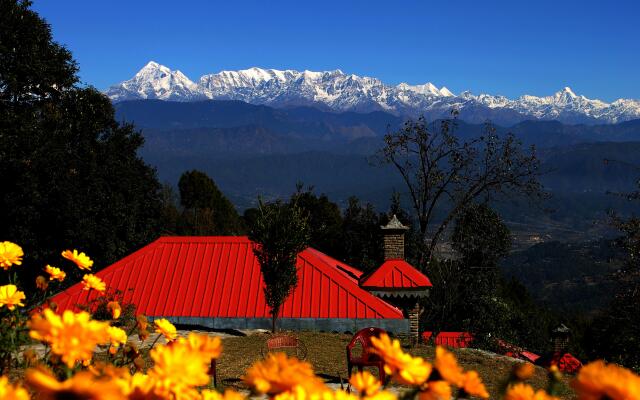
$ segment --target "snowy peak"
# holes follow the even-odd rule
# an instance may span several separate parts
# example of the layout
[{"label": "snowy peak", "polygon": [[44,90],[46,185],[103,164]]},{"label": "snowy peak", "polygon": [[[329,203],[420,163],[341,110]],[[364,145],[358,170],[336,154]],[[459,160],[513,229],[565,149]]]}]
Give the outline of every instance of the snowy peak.
[{"label": "snowy peak", "polygon": [[442,89],[438,89],[435,85],[429,82],[421,85],[410,85],[406,83],[401,83],[396,86],[399,90],[407,91],[411,91],[415,93],[424,95],[429,96],[445,96],[443,97],[454,96],[447,88],[443,86]]},{"label": "snowy peak", "polygon": [[468,91],[456,95],[444,86],[439,88],[431,82],[413,85],[404,82],[394,86],[386,84],[376,78],[344,73],[338,69],[331,71],[308,71],[267,69],[256,67],[234,71],[224,71],[200,77],[196,84],[180,71],[171,69],[151,60],[131,79],[110,87],[106,93],[114,102],[138,99],[155,99],[177,101],[194,101],[208,99],[239,100],[254,104],[264,104],[276,107],[303,106],[314,106],[337,111],[367,112],[381,110],[396,114],[413,116],[422,115],[437,118],[449,116],[452,109],[457,109],[462,117],[472,122],[482,122],[488,119],[514,123],[528,119],[558,120],[569,123],[613,123],[640,118],[640,100],[621,99],[608,103],[576,94],[569,86],[550,96],[542,97],[524,95],[516,99],[510,99],[504,96],[487,94],[475,95]]},{"label": "snowy peak", "polygon": [[574,93],[570,87],[565,87],[560,91],[556,92],[553,97],[554,102],[558,104],[568,104],[572,102],[579,97]]},{"label": "snowy peak", "polygon": [[118,101],[134,99],[155,99],[185,101],[196,100],[206,98],[201,93],[199,86],[178,70],[174,71],[153,61],[149,61],[132,79],[123,82],[108,89],[107,94],[113,101]]}]

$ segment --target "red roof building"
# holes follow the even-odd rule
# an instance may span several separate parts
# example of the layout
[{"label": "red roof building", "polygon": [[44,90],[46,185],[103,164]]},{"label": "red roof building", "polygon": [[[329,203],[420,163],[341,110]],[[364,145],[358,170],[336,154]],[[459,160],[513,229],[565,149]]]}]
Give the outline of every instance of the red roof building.
[{"label": "red roof building", "polygon": [[[253,252],[253,243],[246,237],[163,237],[104,269],[96,273],[110,289],[122,291],[125,303],[135,303],[138,312],[153,318],[165,317],[177,324],[196,325],[219,329],[270,328],[270,311],[265,302],[260,267]],[[298,272],[298,285],[285,302],[280,313],[279,326],[284,329],[354,332],[364,327],[375,326],[394,332],[409,332],[409,323],[401,309],[373,294],[360,285],[361,271],[330,257],[315,249],[309,248],[299,254],[297,262]],[[408,264],[410,270],[398,260],[384,264],[363,282],[383,282],[386,288],[392,289],[396,278],[401,285],[412,290],[421,285],[431,285],[428,279]],[[79,304],[87,304],[95,294],[85,291],[79,283],[52,298],[61,309],[76,309]]]},{"label": "red roof building", "polygon": [[388,259],[381,266],[370,274],[361,279],[360,285],[364,288],[380,296],[393,296],[404,297],[408,296],[415,297],[421,297],[428,294],[428,288],[432,286],[430,280],[403,259]]}]

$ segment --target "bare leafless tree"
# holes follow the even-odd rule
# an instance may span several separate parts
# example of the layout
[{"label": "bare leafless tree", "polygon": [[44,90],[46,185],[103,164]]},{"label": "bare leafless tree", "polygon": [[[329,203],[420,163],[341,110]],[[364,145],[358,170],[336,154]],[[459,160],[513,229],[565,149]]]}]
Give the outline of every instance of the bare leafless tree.
[{"label": "bare leafless tree", "polygon": [[450,223],[471,203],[481,197],[491,198],[496,195],[523,195],[527,197],[539,197],[544,195],[539,179],[542,171],[533,146],[527,150],[512,134],[498,136],[494,127],[487,123],[482,135],[464,141],[457,136],[455,119],[429,125],[424,118],[407,121],[400,130],[389,133],[384,137],[385,145],[379,153],[382,162],[391,164],[397,169],[406,185],[412,205],[417,217],[424,250],[420,262],[423,269]]}]

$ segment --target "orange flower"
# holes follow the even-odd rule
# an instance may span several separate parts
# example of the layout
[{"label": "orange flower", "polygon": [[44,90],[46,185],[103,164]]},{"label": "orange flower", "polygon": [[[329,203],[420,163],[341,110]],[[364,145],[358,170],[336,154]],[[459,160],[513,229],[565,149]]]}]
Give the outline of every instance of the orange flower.
[{"label": "orange flower", "polygon": [[398,396],[392,392],[391,392],[387,390],[383,390],[377,392],[372,395],[368,396],[365,397],[366,400],[398,400]]},{"label": "orange flower", "polygon": [[203,334],[189,333],[187,340],[188,345],[192,350],[201,354],[205,361],[205,362],[210,363],[212,359],[216,359],[220,356],[222,349],[221,341],[219,337],[213,337]]},{"label": "orange flower", "polygon": [[48,281],[45,277],[40,275],[35,279],[36,286],[39,290],[43,291],[47,290],[48,286]]},{"label": "orange flower", "polygon": [[8,285],[0,286],[0,308],[6,305],[9,310],[14,310],[16,306],[24,307],[24,305],[21,301],[26,299],[24,292],[18,291],[15,285],[10,284]]},{"label": "orange flower", "polygon": [[49,275],[49,280],[57,280],[61,282],[65,279],[66,275],[66,273],[60,269],[56,267],[54,267],[50,265],[46,265],[45,268],[45,273],[46,271]]},{"label": "orange flower", "polygon": [[626,369],[612,364],[607,364],[602,361],[595,361],[581,368],[580,372],[572,384],[578,395],[581,400],[593,400],[605,398],[614,399],[636,399],[640,398],[640,377]]},{"label": "orange flower", "polygon": [[17,385],[12,385],[6,376],[0,376],[0,399],[23,400],[29,400],[29,395],[27,390]]},{"label": "orange flower", "polygon": [[426,381],[431,373],[432,369],[431,364],[425,361],[420,357],[413,357],[402,350],[399,340],[391,340],[388,334],[384,333],[378,338],[372,337],[372,343],[376,353],[380,355],[385,362],[384,370],[388,374],[392,375],[396,381],[402,384],[413,385],[420,385]]},{"label": "orange flower", "polygon": [[[320,392],[309,390],[303,386],[299,385],[289,391],[283,392],[272,398],[275,400],[358,400],[358,397],[343,390],[335,390],[337,391],[325,390]],[[371,397],[366,397],[367,400],[397,400],[394,395],[389,396],[389,392],[378,392],[377,394]]]},{"label": "orange flower", "polygon": [[111,313],[113,319],[117,319],[120,317],[122,309],[121,308],[120,304],[116,301],[111,301],[107,303],[107,308]]},{"label": "orange flower", "polygon": [[7,271],[12,265],[22,265],[22,258],[24,255],[22,248],[16,244],[8,241],[3,241],[5,242],[0,242],[0,267]]},{"label": "orange flower", "polygon": [[99,344],[105,344],[109,342],[108,323],[90,320],[90,315],[86,312],[75,313],[66,309],[61,316],[49,309],[45,309],[41,314],[35,314],[28,323],[30,330],[29,334],[34,339],[51,344],[51,353],[61,357],[62,361],[70,368],[74,366],[77,361],[87,362],[92,358],[95,347]]},{"label": "orange flower", "polygon": [[534,391],[532,387],[526,384],[522,383],[517,383],[509,387],[505,395],[504,400],[558,400],[557,398],[549,395],[543,390]]},{"label": "orange flower", "polygon": [[487,391],[485,386],[476,371],[467,371],[464,375],[463,381],[463,385],[461,387],[466,393],[472,396],[484,398],[489,398],[489,394]]},{"label": "orange flower", "polygon": [[437,369],[441,377],[448,382],[458,387],[462,387],[464,382],[464,374],[462,368],[458,364],[454,355],[441,346],[437,346],[436,351],[436,355],[434,363],[435,368]]},{"label": "orange flower", "polygon": [[85,274],[83,278],[82,282],[84,286],[84,290],[89,290],[93,289],[99,292],[104,292],[106,289],[106,285],[100,278],[95,275],[91,274]]},{"label": "orange flower", "polygon": [[140,341],[143,342],[150,336],[150,333],[146,330],[141,330],[143,331],[139,331],[138,336]]},{"label": "orange flower", "polygon": [[174,325],[166,319],[155,319],[154,323],[156,327],[156,332],[163,335],[167,341],[172,341],[176,339],[177,335],[177,331]]},{"label": "orange flower", "polygon": [[156,383],[152,378],[147,375],[137,372],[135,374],[131,375],[126,379],[117,380],[116,383],[119,384],[129,400],[160,400],[163,398],[154,394],[153,391]]},{"label": "orange flower", "polygon": [[79,372],[69,379],[63,382],[59,382],[56,378],[44,372],[34,369],[27,371],[26,378],[27,383],[37,392],[37,399],[47,400],[66,399],[109,400],[122,400],[124,396],[118,385],[112,384],[109,380],[103,379],[97,379],[89,372],[85,371]]},{"label": "orange flower", "polygon": [[447,400],[451,399],[452,395],[452,391],[449,383],[445,381],[440,380],[438,381],[433,381],[429,382],[427,387],[425,391],[421,391],[418,395],[419,400]]},{"label": "orange flower", "polygon": [[246,374],[242,379],[258,393],[273,395],[290,391],[296,386],[300,386],[308,392],[315,393],[327,390],[322,381],[315,376],[311,364],[294,358],[288,358],[284,353],[278,353],[274,354],[269,354],[265,360],[257,362],[247,370]]},{"label": "orange flower", "polygon": [[352,386],[360,393],[370,396],[374,394],[380,390],[381,386],[381,382],[376,379],[369,371],[365,371],[363,372],[359,372],[352,375],[349,381]]},{"label": "orange flower", "polygon": [[138,330],[143,331],[147,329],[148,323],[147,318],[143,315],[137,315],[136,318],[137,326]]},{"label": "orange flower", "polygon": [[525,362],[520,365],[515,367],[514,370],[514,375],[517,379],[521,380],[525,380],[530,378],[534,375],[535,369],[534,365],[528,362]]},{"label": "orange flower", "polygon": [[62,256],[67,259],[74,262],[80,269],[86,270],[90,270],[94,262],[83,252],[78,252],[75,248],[73,251],[69,250],[66,250],[61,253]]}]

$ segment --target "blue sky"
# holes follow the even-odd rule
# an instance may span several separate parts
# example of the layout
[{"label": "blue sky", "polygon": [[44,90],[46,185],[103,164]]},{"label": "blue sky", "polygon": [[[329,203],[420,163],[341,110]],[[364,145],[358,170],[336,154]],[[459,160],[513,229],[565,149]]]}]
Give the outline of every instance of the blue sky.
[{"label": "blue sky", "polygon": [[605,100],[620,98],[640,98],[640,1],[575,1],[571,0],[509,1],[435,1],[431,0],[343,1],[181,1],[113,0],[105,1],[68,0],[34,0],[34,7],[52,26],[55,39],[69,47],[79,64],[82,81],[104,90],[109,85],[129,78],[150,60],[178,69],[194,80],[206,73],[256,66],[281,69],[318,70],[341,69],[345,72],[376,77],[392,85],[403,81],[414,84],[430,81],[439,86],[444,85],[456,93],[467,90],[517,97],[522,94],[547,95],[569,85],[576,93]]}]

